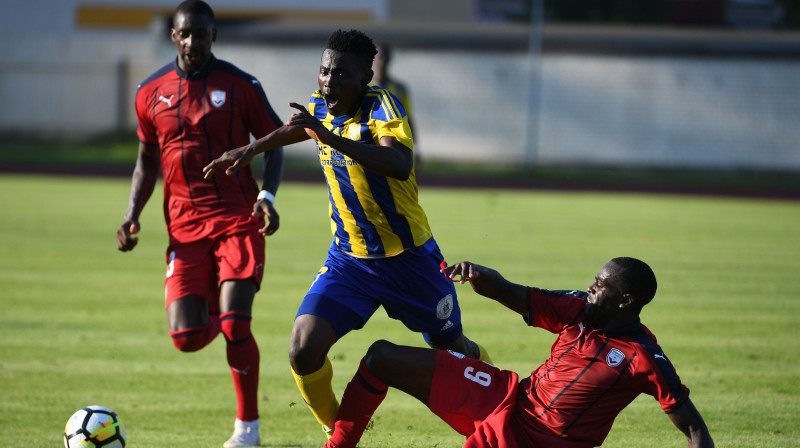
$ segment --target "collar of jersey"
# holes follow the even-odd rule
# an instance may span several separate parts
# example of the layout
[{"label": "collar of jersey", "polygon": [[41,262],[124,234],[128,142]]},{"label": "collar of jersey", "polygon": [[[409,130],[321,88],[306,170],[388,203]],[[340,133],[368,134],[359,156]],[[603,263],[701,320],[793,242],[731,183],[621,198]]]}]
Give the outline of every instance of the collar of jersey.
[{"label": "collar of jersey", "polygon": [[188,80],[196,80],[205,78],[214,68],[216,66],[217,60],[213,54],[212,54],[208,64],[200,71],[194,74],[190,74],[182,70],[179,66],[177,60],[177,55],[173,63],[173,65],[176,72],[181,78]]},{"label": "collar of jersey", "polygon": [[610,329],[602,328],[595,329],[608,337],[613,337],[611,338],[619,337],[628,336],[640,331],[641,327],[641,321],[637,318],[635,322],[623,327]]}]

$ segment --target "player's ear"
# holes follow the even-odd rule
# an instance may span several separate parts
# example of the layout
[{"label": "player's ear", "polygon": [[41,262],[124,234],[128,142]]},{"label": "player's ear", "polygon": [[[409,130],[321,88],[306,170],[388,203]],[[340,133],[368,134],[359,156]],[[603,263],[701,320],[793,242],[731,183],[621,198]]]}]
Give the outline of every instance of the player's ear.
[{"label": "player's ear", "polygon": [[374,74],[373,70],[369,67],[365,72],[362,81],[362,86],[365,87],[372,81]]},{"label": "player's ear", "polygon": [[619,305],[620,310],[621,309],[628,309],[634,306],[635,302],[634,298],[630,294],[626,293],[622,295],[622,299]]},{"label": "player's ear", "polygon": [[216,28],[212,28],[212,37],[211,41],[214,42],[216,41],[217,35],[217,30]]},{"label": "player's ear", "polygon": [[170,38],[173,43],[177,43],[178,41],[177,31],[173,28],[171,28]]}]

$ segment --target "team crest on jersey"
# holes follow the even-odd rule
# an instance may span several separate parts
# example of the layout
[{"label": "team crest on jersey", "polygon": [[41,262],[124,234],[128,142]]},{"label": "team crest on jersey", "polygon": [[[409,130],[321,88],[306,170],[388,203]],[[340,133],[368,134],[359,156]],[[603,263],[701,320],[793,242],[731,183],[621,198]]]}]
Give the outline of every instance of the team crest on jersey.
[{"label": "team crest on jersey", "polygon": [[218,108],[224,105],[226,100],[226,92],[221,90],[215,90],[210,93],[210,101],[213,106]]},{"label": "team crest on jersey", "polygon": [[437,310],[436,314],[438,319],[448,319],[453,311],[453,295],[449,294],[442,298],[437,305]]},{"label": "team crest on jersey", "polygon": [[606,360],[607,364],[611,367],[616,367],[621,364],[625,357],[624,353],[619,350],[613,347],[606,356]]},{"label": "team crest on jersey", "polygon": [[355,141],[359,141],[361,138],[361,127],[360,123],[355,125],[351,125],[348,130],[349,138],[349,139]]}]

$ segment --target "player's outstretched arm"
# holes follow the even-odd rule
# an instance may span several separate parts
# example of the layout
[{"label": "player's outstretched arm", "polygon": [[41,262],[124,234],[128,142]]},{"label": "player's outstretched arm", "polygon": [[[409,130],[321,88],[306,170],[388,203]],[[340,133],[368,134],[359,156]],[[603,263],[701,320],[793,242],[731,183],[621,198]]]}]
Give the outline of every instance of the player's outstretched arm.
[{"label": "player's outstretched arm", "polygon": [[230,175],[236,171],[241,167],[250,163],[255,155],[309,139],[309,136],[305,133],[303,129],[294,126],[284,125],[267,135],[244,146],[227,151],[221,156],[203,168],[204,178],[208,179],[211,178],[219,167],[231,164],[226,170],[226,174]]},{"label": "player's outstretched arm", "polygon": [[714,448],[714,443],[707,427],[702,417],[688,397],[682,406],[668,415],[673,424],[686,436],[689,448]]},{"label": "player's outstretched arm", "polygon": [[303,128],[310,137],[341,152],[357,162],[364,168],[380,175],[406,181],[410,175],[413,167],[413,151],[401,143],[394,137],[385,136],[381,138],[380,145],[366,144],[351,140],[337,135],[329,130],[315,117],[310,114],[302,105],[290,102],[290,106],[298,110],[287,122],[287,124]]},{"label": "player's outstretched arm", "polygon": [[529,307],[529,287],[509,282],[497,271],[468,261],[464,261],[440,270],[453,281],[462,283],[469,282],[476,293],[497,301],[514,311],[527,317]]},{"label": "player's outstretched arm", "polygon": [[140,231],[139,217],[143,209],[153,192],[158,178],[160,164],[159,153],[161,149],[156,145],[140,142],[139,146],[136,166],[132,178],[128,207],[125,214],[123,223],[118,229],[116,233],[117,248],[121,251],[130,251],[138,244],[138,237],[131,236]]}]

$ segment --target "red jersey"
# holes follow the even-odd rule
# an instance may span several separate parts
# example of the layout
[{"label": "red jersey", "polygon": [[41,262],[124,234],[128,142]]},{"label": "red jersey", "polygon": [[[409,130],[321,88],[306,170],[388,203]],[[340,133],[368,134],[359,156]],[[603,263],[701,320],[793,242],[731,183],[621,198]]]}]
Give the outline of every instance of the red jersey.
[{"label": "red jersey", "polygon": [[[199,73],[188,75],[173,61],[154,73],[138,87],[135,102],[138,125],[138,137],[142,142],[159,145],[164,184],[164,212],[170,236],[186,242],[211,235],[231,226],[259,226],[250,216],[259,190],[249,166],[243,167],[232,175],[218,174],[207,180],[203,178],[203,168],[226,151],[249,144],[251,134],[257,138],[263,137],[282,125],[271,107],[261,86],[255,78],[227,62],[212,57],[208,66]],[[218,225],[209,225],[208,219],[213,217]]]},{"label": "red jersey", "polygon": [[510,424],[520,445],[559,448],[593,447],[601,445],[610,430],[617,415],[641,393],[649,394],[657,400],[666,413],[679,407],[688,396],[689,391],[681,382],[674,368],[657,343],[655,336],[639,322],[625,328],[612,330],[594,329],[587,323],[584,312],[587,294],[579,291],[552,291],[530,288],[529,325],[543,328],[559,335],[552,347],[549,359],[520,383],[516,409]]}]

